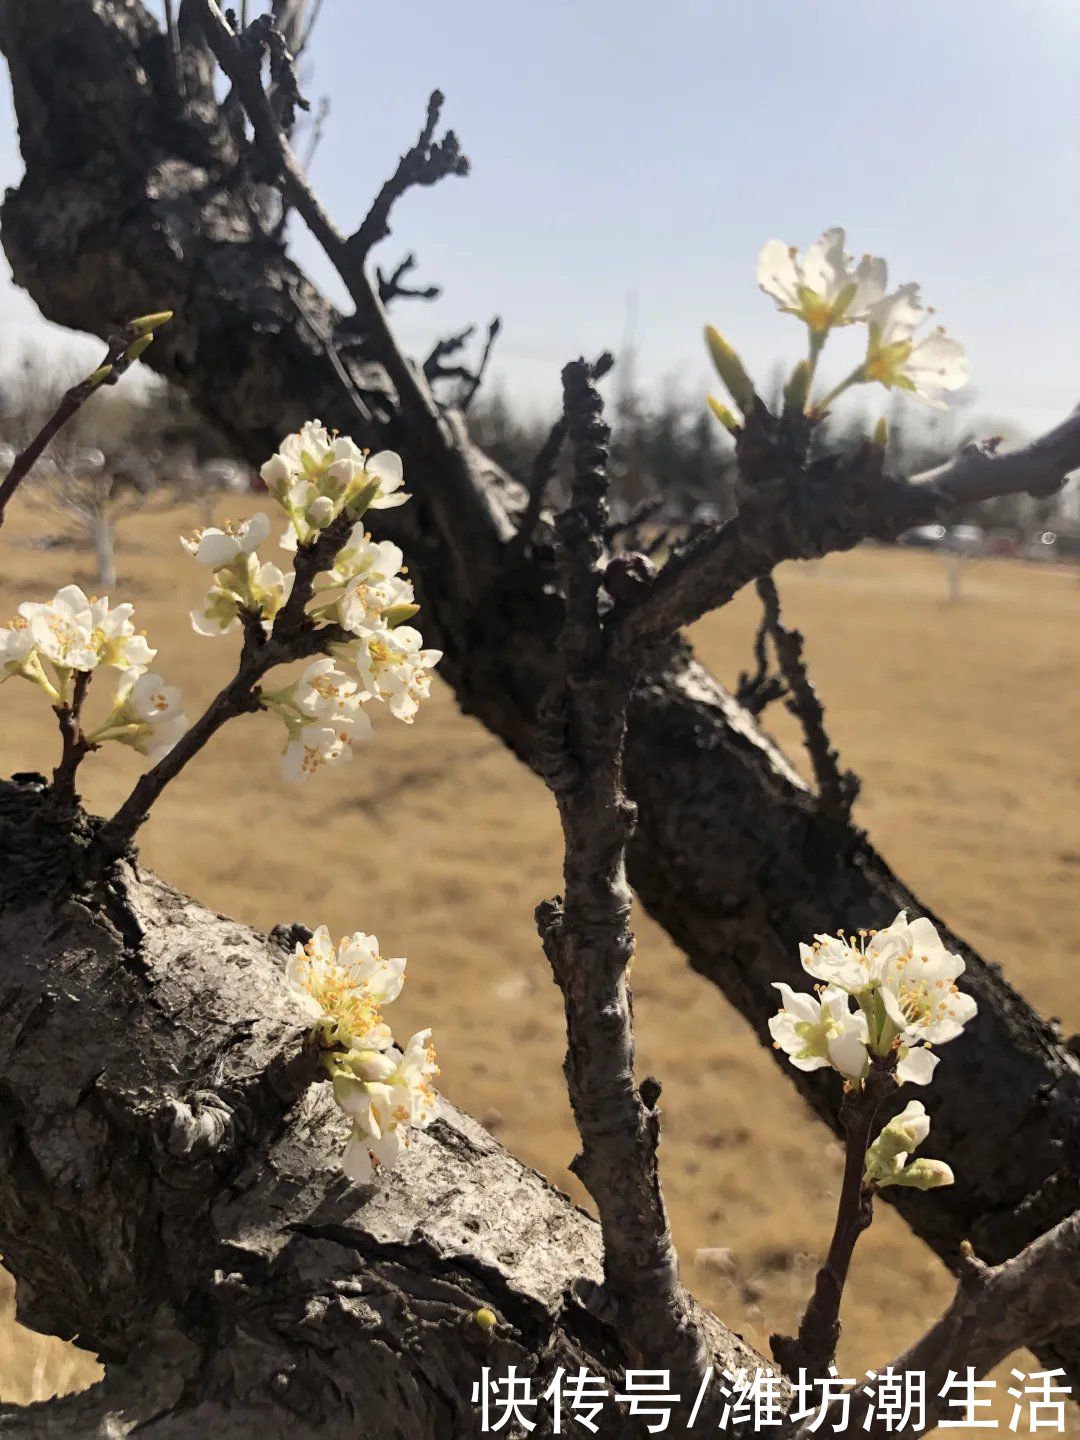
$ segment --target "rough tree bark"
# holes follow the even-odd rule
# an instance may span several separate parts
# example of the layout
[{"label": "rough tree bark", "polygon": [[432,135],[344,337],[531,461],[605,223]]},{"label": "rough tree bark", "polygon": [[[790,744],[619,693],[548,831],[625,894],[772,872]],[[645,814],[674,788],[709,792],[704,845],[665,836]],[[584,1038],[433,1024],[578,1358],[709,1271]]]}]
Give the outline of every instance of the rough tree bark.
[{"label": "rough tree bark", "polygon": [[[256,198],[267,176],[252,172],[212,99],[205,51],[188,55],[187,112],[178,114],[168,79],[167,46],[139,0],[0,0],[0,41],[10,65],[27,174],[3,208],[3,242],[16,276],[52,320],[103,334],[125,313],[172,306],[179,314],[149,357],[256,463],[270,454],[280,436],[314,414],[376,446],[388,444],[401,451],[418,505],[390,513],[383,531],[405,542],[425,607],[425,634],[448,653],[442,672],[465,710],[476,715],[526,763],[533,762],[537,706],[551,678],[550,656],[560,623],[551,551],[544,539],[504,562],[525,492],[473,447],[464,446],[470,503],[447,506],[445,496],[460,493],[461,477],[402,421],[393,389],[366,335],[338,315],[258,226]],[[685,646],[655,653],[631,703],[625,777],[640,818],[630,857],[630,879],[649,910],[685,950],[693,967],[718,984],[764,1039],[775,1001],[769,981],[800,982],[795,943],[824,928],[886,924],[900,907],[928,913],[855,826],[824,812],[784,758]],[[1012,1254],[1074,1208],[1080,1173],[1080,1068],[1075,1055],[987,961],[941,924],[945,939],[967,959],[966,986],[979,1002],[980,1018],[953,1046],[930,1095],[936,1149],[955,1166],[959,1183],[930,1197],[907,1193],[896,1201],[916,1230],[950,1261],[965,1236],[992,1263]],[[1080,1376],[1080,1334],[1072,1332],[1040,1347],[1040,1355]],[[785,1069],[828,1123],[836,1126],[835,1099],[825,1084]],[[831,523],[819,544],[823,551],[857,543],[865,527]],[[392,157],[401,137],[380,135],[378,142]]]},{"label": "rough tree bark", "polygon": [[[356,1432],[374,1440],[435,1440],[481,1433],[470,1390],[484,1365],[500,1376],[514,1363],[540,1393],[559,1365],[616,1379],[621,1369],[613,1334],[576,1302],[569,1285],[602,1278],[599,1234],[594,1222],[452,1106],[416,1140],[398,1170],[369,1188],[349,1185],[337,1167],[346,1127],[315,1062],[303,1052],[306,1024],[281,980],[288,935],[277,941],[207,910],[153,876],[122,863],[109,890],[96,896],[80,884],[80,864],[91,823],[56,808],[41,781],[27,777],[0,790],[0,1248],[18,1281],[19,1317],[40,1330],[76,1339],[107,1362],[107,1378],[85,1394],[22,1409],[0,1406],[0,1434],[22,1437],[117,1436],[136,1426],[148,1437],[311,1436]],[[733,1368],[764,1363],[711,1317],[702,1317],[718,1363]],[[610,1405],[603,1434],[640,1437],[643,1427]],[[489,1332],[472,1318],[483,1306],[499,1321]]]}]

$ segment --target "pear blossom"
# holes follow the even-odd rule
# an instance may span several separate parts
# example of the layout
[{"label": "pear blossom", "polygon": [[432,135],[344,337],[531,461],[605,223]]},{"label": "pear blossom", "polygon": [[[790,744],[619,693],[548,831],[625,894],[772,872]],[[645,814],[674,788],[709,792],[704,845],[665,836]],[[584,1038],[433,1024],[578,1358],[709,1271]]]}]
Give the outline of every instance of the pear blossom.
[{"label": "pear blossom", "polygon": [[851,1081],[861,1081],[869,1066],[870,1059],[866,1044],[868,1031],[866,1017],[859,1011],[851,1012],[850,998],[843,990],[824,986],[819,997],[794,992],[787,984],[776,982],[782,1001],[781,1009],[768,1023],[776,1047],[783,1050],[797,1069],[813,1071],[830,1065]]},{"label": "pear blossom", "polygon": [[261,478],[289,516],[289,527],[281,544],[288,550],[308,541],[345,509],[360,514],[370,508],[379,509],[400,505],[409,498],[403,489],[403,470],[400,457],[389,450],[370,455],[348,437],[330,434],[318,420],[310,421],[283,441],[277,453],[261,467]]},{"label": "pear blossom", "polygon": [[944,410],[948,406],[938,393],[958,390],[968,383],[968,365],[964,348],[938,327],[916,338],[916,330],[931,312],[921,305],[918,284],[907,284],[870,306],[867,315],[869,327],[868,347],[861,378],[879,383],[886,388],[899,388],[907,391],[933,408]]},{"label": "pear blossom", "polygon": [[313,718],[329,717],[341,711],[356,693],[358,683],[345,672],[337,668],[332,657],[322,656],[310,663],[292,688],[290,694],[293,702],[299,712]]},{"label": "pear blossom", "polygon": [[955,982],[965,969],[963,958],[946,950],[930,920],[920,917],[908,923],[906,912],[900,912],[888,928],[851,936],[817,935],[813,945],[799,945],[803,968],[813,977],[854,997],[868,1020],[868,1045],[878,1055],[898,1052],[897,1077],[902,1083],[928,1084],[938,1059],[923,1047],[955,1039],[978,1011],[974,999],[960,991]]},{"label": "pear blossom", "polygon": [[324,1047],[361,1047],[372,1052],[389,1049],[393,1038],[379,1011],[379,1005],[389,1003],[401,992],[406,961],[402,958],[386,959],[379,954],[377,938],[358,931],[335,946],[325,925],[319,927],[305,945],[298,944],[286,967],[286,985],[317,1028]]},{"label": "pear blossom", "polygon": [[90,601],[79,586],[71,585],[61,588],[49,603],[25,602],[20,606],[20,615],[28,621],[34,645],[40,655],[61,671],[93,671],[97,666],[99,657],[93,633],[94,623]]},{"label": "pear blossom", "polygon": [[285,723],[288,738],[283,760],[283,774],[286,781],[304,781],[323,766],[351,758],[351,746],[371,732],[371,723],[363,708],[363,697],[358,694],[357,679],[338,668],[330,657],[322,656],[311,662],[293,684],[277,692],[264,692],[262,699],[264,706],[277,712]]},{"label": "pear blossom", "polygon": [[117,692],[109,715],[102,725],[88,735],[89,742],[98,744],[110,739],[129,745],[155,762],[169,752],[189,726],[181,706],[179,689],[165,685],[161,675],[146,673],[135,676],[128,675]]},{"label": "pear blossom", "polygon": [[134,607],[128,602],[110,608],[107,598],[91,598],[89,603],[92,640],[97,654],[99,664],[111,667],[134,676],[143,674],[157,654],[156,649],[150,647],[143,633],[137,633],[131,618]]},{"label": "pear blossom", "polygon": [[429,1078],[439,1073],[434,1049],[430,1042],[430,1029],[413,1034],[403,1053],[394,1048],[381,1052],[357,1049],[347,1054],[334,1072],[334,1095],[339,1106],[352,1121],[352,1133],[341,1165],[347,1176],[359,1184],[371,1183],[376,1167],[391,1168],[411,1142],[410,1130],[427,1128],[438,1113],[438,1096]]},{"label": "pear blossom", "polygon": [[338,715],[332,725],[305,725],[288,740],[283,756],[282,771],[284,779],[291,784],[306,781],[321,768],[350,760],[352,756],[352,728]]},{"label": "pear blossom", "polygon": [[215,582],[208,591],[201,608],[190,612],[191,626],[197,633],[207,636],[220,636],[228,633],[239,625],[242,611],[258,614],[264,622],[271,622],[290,596],[295,576],[291,573],[285,574],[271,562],[259,563],[257,556],[247,555],[242,563],[215,572]]},{"label": "pear blossom", "polygon": [[395,615],[409,615],[417,613],[412,583],[396,575],[380,578],[362,573],[352,578],[332,609],[339,625],[359,635]]},{"label": "pear blossom", "polygon": [[33,633],[30,629],[30,621],[23,615],[17,615],[5,625],[0,627],[0,684],[16,675],[26,675],[27,666],[35,655],[33,644]]},{"label": "pear blossom", "polygon": [[421,633],[407,624],[391,629],[377,629],[363,632],[358,646],[347,652],[358,674],[362,695],[386,702],[393,717],[411,724],[421,701],[430,695],[430,672],[443,656],[441,651],[424,648]]},{"label": "pear blossom", "polygon": [[215,571],[231,568],[242,557],[252,556],[269,535],[270,525],[267,515],[260,512],[235,527],[230,523],[223,528],[210,527],[197,531],[190,537],[181,537],[181,543],[198,562]]},{"label": "pear blossom", "polygon": [[959,990],[955,982],[965,969],[963,958],[945,949],[932,923],[923,916],[901,925],[906,918],[901,914],[890,928],[894,938],[890,951],[880,963],[881,996],[887,1016],[906,1043],[940,1044],[956,1038],[977,1012],[976,1000]]},{"label": "pear blossom", "polygon": [[852,271],[849,257],[844,251],[845,232],[841,227],[836,227],[825,231],[800,260],[798,249],[775,239],[766,242],[759,255],[757,269],[758,286],[774,299],[781,310],[803,320],[813,336],[822,338],[829,329],[865,319],[870,306],[881,300],[885,293],[886,267],[884,260],[866,254]]}]

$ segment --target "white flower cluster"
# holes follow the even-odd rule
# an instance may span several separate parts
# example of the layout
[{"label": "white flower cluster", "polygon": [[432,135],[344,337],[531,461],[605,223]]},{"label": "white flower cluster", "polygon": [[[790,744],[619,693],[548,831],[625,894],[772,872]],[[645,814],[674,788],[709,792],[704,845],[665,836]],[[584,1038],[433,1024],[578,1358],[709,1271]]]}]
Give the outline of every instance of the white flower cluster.
[{"label": "white flower cluster", "polygon": [[108,668],[119,673],[119,683],[105,720],[85,737],[92,746],[111,740],[128,745],[156,761],[169,751],[187,727],[177,690],[165,685],[160,675],[146,673],[158,651],[150,647],[143,633],[134,631],[132,604],[110,605],[108,598],[89,597],[75,584],[61,588],[50,602],[23,602],[16,617],[0,630],[0,682],[17,675],[42,688],[56,709],[72,706],[76,677]]},{"label": "white flower cluster", "polygon": [[[349,759],[354,743],[371,732],[365,705],[384,702],[394,718],[411,724],[421,701],[429,697],[431,672],[442,652],[424,648],[421,633],[407,623],[419,611],[400,547],[388,541],[375,542],[362,520],[367,511],[394,507],[406,502],[400,457],[387,450],[371,457],[347,437],[333,436],[316,420],[284,439],[278,452],[262,466],[261,477],[289,520],[280,545],[291,553],[309,549],[329,526],[345,516],[353,522],[331,562],[316,578],[305,621],[337,628],[321,656],[289,687],[262,694],[262,704],[282,717],[287,736],[282,769],[287,781],[304,781],[322,767]],[[257,615],[267,630],[293,590],[294,576],[258,559],[257,548],[269,535],[270,521],[259,513],[240,527],[204,530],[183,543],[192,555],[214,571],[214,582],[201,610],[192,613],[193,627],[202,634],[222,634],[238,625],[243,614]]]},{"label": "white flower cluster", "polygon": [[[852,1089],[862,1086],[873,1062],[894,1064],[897,1083],[929,1084],[939,1060],[930,1047],[956,1039],[977,1012],[976,1002],[955,984],[965,968],[963,958],[946,950],[932,923],[923,916],[910,921],[901,911],[889,927],[879,931],[860,931],[857,936],[818,935],[812,945],[799,945],[804,970],[819,981],[816,995],[797,992],[777,981],[783,1006],[768,1024],[775,1046],[785,1052],[795,1067],[808,1072],[832,1066]],[[920,1102],[913,1102],[885,1127],[867,1153],[866,1183],[926,1188],[953,1183],[949,1166],[929,1159],[906,1163],[910,1153],[926,1138],[930,1123]]]},{"label": "white flower cluster", "polygon": [[351,1121],[351,1136],[342,1161],[345,1173],[360,1184],[371,1181],[376,1167],[391,1168],[411,1142],[411,1131],[426,1128],[437,1115],[438,1097],[431,1080],[438,1072],[430,1029],[415,1033],[402,1051],[395,1047],[380,1008],[398,997],[404,984],[405,959],[382,957],[376,937],[358,932],[334,945],[326,927],[320,927],[305,945],[298,944],[286,968],[286,982],[316,1027],[337,1103]]},{"label": "white flower cluster", "polygon": [[[784,408],[820,417],[838,397],[854,385],[875,382],[889,389],[902,389],[936,409],[946,409],[945,394],[962,388],[969,379],[964,348],[939,327],[925,328],[933,311],[921,303],[918,284],[906,284],[886,294],[887,272],[884,259],[866,255],[855,265],[844,249],[844,230],[838,227],[826,231],[801,257],[797,248],[772,239],[760,251],[757,267],[758,286],[775,300],[780,310],[793,315],[808,327],[809,356],[795,367],[784,389]],[[812,400],[810,392],[820,356],[831,330],[856,324],[867,325],[867,345],[864,359],[823,397]],[[716,369],[744,418],[759,404],[753,384],[736,352],[713,326],[706,326],[705,337]],[[742,423],[724,403],[710,395],[709,406],[729,431],[738,435]],[[875,445],[885,446],[888,428],[882,420],[875,431]]]},{"label": "white flower cluster", "polygon": [[975,1000],[958,989],[956,981],[966,968],[961,957],[946,951],[932,923],[924,917],[909,922],[902,911],[887,929],[845,936],[818,935],[812,945],[799,945],[804,970],[819,981],[818,996],[794,993],[786,984],[777,983],[784,1004],[769,1026],[774,1041],[799,1069],[810,1071],[832,1065],[851,1084],[861,1084],[873,1057],[897,1056],[896,1073],[899,1083],[928,1084],[939,1059],[929,1048],[956,1038],[978,1011]]},{"label": "white flower cluster", "polygon": [[887,263],[879,257],[865,256],[852,269],[852,257],[845,253],[845,231],[838,227],[827,230],[800,258],[798,249],[775,239],[766,243],[758,256],[757,275],[760,288],[774,299],[780,309],[801,319],[810,330],[812,363],[831,328],[865,322],[868,328],[866,358],[853,374],[818,404],[821,409],[852,383],[875,382],[907,391],[937,409],[947,408],[941,393],[961,389],[968,381],[967,359],[963,347],[938,327],[919,332],[934,311],[922,305],[918,284],[906,284],[887,294]]}]

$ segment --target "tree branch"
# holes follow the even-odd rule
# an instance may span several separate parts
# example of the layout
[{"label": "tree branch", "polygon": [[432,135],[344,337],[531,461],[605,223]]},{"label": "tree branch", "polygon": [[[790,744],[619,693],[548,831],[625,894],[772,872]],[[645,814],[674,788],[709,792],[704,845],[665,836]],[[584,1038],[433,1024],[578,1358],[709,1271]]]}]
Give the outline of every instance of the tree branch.
[{"label": "tree branch", "polygon": [[386,274],[377,265],[376,274],[379,298],[386,307],[398,298],[414,298],[426,300],[438,299],[442,292],[441,287],[434,285],[423,287],[413,287],[402,284],[403,277],[414,269],[417,263],[415,253],[409,252],[394,270]]},{"label": "tree branch", "polygon": [[825,728],[824,708],[811,681],[803,658],[804,638],[800,631],[785,626],[781,615],[779,595],[774,579],[769,575],[757,580],[757,590],[764,609],[764,626],[771,637],[788,696],[787,706],[800,722],[817,785],[819,801],[830,813],[843,817],[849,814],[859,790],[859,781],[853,772],[840,770],[838,753],[832,746]]},{"label": "tree branch", "polygon": [[[1075,1211],[1024,1249],[1019,1255],[993,1268],[980,1262],[965,1241],[956,1292],[948,1309],[921,1338],[890,1364],[892,1372],[925,1374],[927,1407],[925,1430],[932,1429],[940,1420],[952,1418],[956,1424],[956,1412],[939,1396],[951,1371],[963,1375],[969,1365],[980,1378],[1021,1347],[1035,1347],[1080,1324],[1080,1211]],[[866,1418],[876,1400],[879,1384],[871,1383],[853,1394],[848,1432],[878,1440],[895,1432],[877,1416]],[[796,1440],[803,1440],[811,1431],[803,1429]]]},{"label": "tree branch", "polygon": [[[527,489],[528,499],[520,517],[515,535],[507,546],[506,564],[513,564],[525,553],[531,540],[542,509],[546,490],[554,472],[559,453],[566,435],[565,413],[560,412],[533,463]],[[609,373],[614,364],[612,353],[604,351],[592,364],[590,371],[592,381],[596,383]]]},{"label": "tree branch", "polygon": [[728,602],[746,583],[767,574],[784,560],[818,558],[832,551],[848,549],[868,538],[894,539],[908,528],[945,517],[962,505],[1021,492],[1052,493],[1080,463],[1080,409],[1040,438],[1012,452],[1000,453],[991,445],[968,444],[947,464],[906,481],[877,474],[866,447],[846,466],[830,463],[797,477],[765,480],[743,494],[740,511],[732,520],[705,533],[675,555],[661,573],[648,604],[625,618],[617,643],[623,653],[653,644]]},{"label": "tree branch", "polygon": [[461,151],[456,135],[452,130],[446,132],[441,140],[434,139],[444,101],[444,95],[436,89],[430,96],[424,125],[416,142],[401,158],[392,176],[384,183],[364,220],[348,241],[349,249],[362,263],[376,243],[390,235],[389,218],[393,206],[411,187],[430,186],[451,175],[464,176],[469,173],[469,160]]},{"label": "tree branch", "polygon": [[634,949],[624,855],[636,812],[624,793],[621,771],[631,673],[610,659],[601,611],[603,529],[607,519],[607,446],[609,433],[586,361],[570,363],[563,372],[565,429],[575,449],[571,504],[556,520],[560,573],[565,593],[565,618],[559,649],[564,668],[544,703],[539,735],[540,769],[557,802],[563,831],[565,898],[541,902],[536,916],[544,948],[564,999],[568,1045],[564,1070],[582,1149],[571,1165],[596,1202],[604,1244],[604,1294],[592,1296],[592,1308],[611,1316],[628,1354],[670,1371],[674,1390],[695,1390],[705,1372],[706,1352],[683,1293],[658,1175],[659,1084],[649,1077],[638,1088],[634,1074],[634,1039],[627,971]]},{"label": "tree branch", "polygon": [[73,418],[92,395],[103,386],[116,384],[133,362],[146,348],[140,343],[153,335],[153,328],[146,328],[146,321],[153,320],[160,326],[170,318],[168,311],[130,323],[108,339],[106,353],[99,367],[88,376],[68,389],[62,397],[56,409],[33,438],[16,457],[0,485],[0,526],[2,526],[7,505],[17,489],[51,441],[69,420]]}]

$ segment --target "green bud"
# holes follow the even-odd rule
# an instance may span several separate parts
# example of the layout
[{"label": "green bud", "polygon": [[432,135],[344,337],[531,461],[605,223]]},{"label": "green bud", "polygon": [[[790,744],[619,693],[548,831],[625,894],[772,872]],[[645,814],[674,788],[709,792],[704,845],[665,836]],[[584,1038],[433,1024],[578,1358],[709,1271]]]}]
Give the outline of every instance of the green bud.
[{"label": "green bud", "polygon": [[359,490],[356,495],[347,502],[346,508],[351,516],[355,519],[359,519],[364,515],[374,499],[378,496],[381,483],[378,478],[374,478]]},{"label": "green bud", "polygon": [[730,433],[737,434],[741,427],[737,418],[729,408],[721,403],[716,397],[711,395],[707,397],[709,406],[713,414]]},{"label": "green bud", "polygon": [[887,420],[883,417],[877,421],[874,429],[871,442],[873,446],[882,450],[887,447],[889,438],[889,426]]},{"label": "green bud", "polygon": [[920,1158],[911,1163],[889,1183],[924,1190],[943,1187],[954,1183],[954,1175],[950,1167],[944,1162],[932,1159]]},{"label": "green bud", "polygon": [[171,309],[142,316],[130,321],[127,327],[128,332],[134,337],[141,337],[152,333],[158,328],[172,319],[174,313]]},{"label": "green bud", "polygon": [[113,367],[110,363],[101,366],[89,375],[84,382],[87,387],[96,388],[105,382],[113,372]]},{"label": "green bud", "polygon": [[406,603],[388,607],[385,613],[385,618],[388,628],[393,628],[408,621],[419,612],[419,605]]},{"label": "green bud", "polygon": [[144,353],[153,342],[155,336],[151,333],[146,333],[135,339],[128,346],[125,352],[126,358],[130,361],[135,361]]},{"label": "green bud", "polygon": [[705,326],[705,338],[714,366],[736,404],[745,417],[753,411],[756,399],[754,387],[738,355],[714,327]]},{"label": "green bud", "polygon": [[812,376],[809,360],[802,360],[795,367],[784,389],[783,396],[785,413],[803,413],[806,407]]}]

